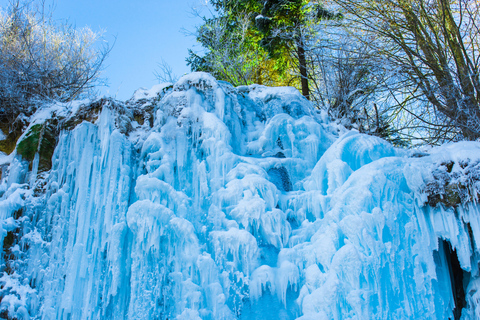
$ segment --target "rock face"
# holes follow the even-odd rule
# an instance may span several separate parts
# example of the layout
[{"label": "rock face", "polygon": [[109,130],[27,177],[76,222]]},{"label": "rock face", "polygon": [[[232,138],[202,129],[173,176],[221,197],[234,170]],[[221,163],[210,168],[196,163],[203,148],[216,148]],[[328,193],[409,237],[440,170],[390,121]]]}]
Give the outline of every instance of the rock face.
[{"label": "rock face", "polygon": [[200,72],[186,76],[174,85],[160,85],[148,90],[138,90],[130,101],[120,102],[108,99],[42,107],[29,121],[12,154],[0,157],[2,176],[0,187],[0,234],[3,242],[0,317],[14,319],[416,319],[480,319],[480,211],[478,206],[480,143],[460,143],[429,150],[419,158],[409,151],[397,149],[380,139],[344,129],[328,122],[324,114],[317,112],[294,88],[234,87]]}]

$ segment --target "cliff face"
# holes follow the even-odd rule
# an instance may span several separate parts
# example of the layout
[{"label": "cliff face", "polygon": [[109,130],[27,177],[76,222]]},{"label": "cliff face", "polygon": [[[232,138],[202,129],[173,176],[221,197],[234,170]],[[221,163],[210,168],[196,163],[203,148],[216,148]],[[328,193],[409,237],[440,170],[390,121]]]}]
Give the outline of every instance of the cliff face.
[{"label": "cliff face", "polygon": [[127,103],[106,99],[43,107],[30,119],[12,154],[0,156],[2,175],[0,187],[0,232],[3,243],[0,316],[21,319],[429,319],[480,319],[479,285],[480,219],[478,201],[480,157],[480,143],[458,143],[419,153],[397,149],[380,139],[346,130],[331,123],[293,88],[234,87],[198,72],[184,77],[177,83],[138,91]]}]

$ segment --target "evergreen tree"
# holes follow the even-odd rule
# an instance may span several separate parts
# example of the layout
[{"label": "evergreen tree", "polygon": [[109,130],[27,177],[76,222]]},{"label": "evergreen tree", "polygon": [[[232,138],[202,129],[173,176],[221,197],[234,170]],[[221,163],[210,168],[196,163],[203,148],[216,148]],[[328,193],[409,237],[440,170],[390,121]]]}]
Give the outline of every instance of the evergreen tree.
[{"label": "evergreen tree", "polygon": [[280,60],[293,58],[298,69],[298,73],[300,76],[301,90],[303,95],[308,99],[310,98],[310,91],[308,82],[307,63],[307,59],[305,51],[305,40],[309,33],[309,27],[315,20],[316,16],[311,14],[316,10],[323,10],[319,5],[313,5],[309,0],[268,0],[263,2],[263,7],[260,15],[256,16],[255,20],[257,29],[262,33],[261,45],[269,54],[273,59]]},{"label": "evergreen tree", "polygon": [[193,71],[207,71],[221,79],[237,84],[245,84],[256,83],[272,85],[292,85],[301,88],[303,95],[309,99],[310,95],[308,80],[307,56],[305,50],[305,43],[311,32],[310,26],[317,20],[335,17],[314,1],[302,0],[270,0],[266,1],[254,0],[239,1],[227,0],[211,0],[210,2],[216,12],[217,16],[209,19],[204,19],[204,23],[197,31],[197,40],[209,51],[203,56],[198,55],[191,51],[187,60]]}]

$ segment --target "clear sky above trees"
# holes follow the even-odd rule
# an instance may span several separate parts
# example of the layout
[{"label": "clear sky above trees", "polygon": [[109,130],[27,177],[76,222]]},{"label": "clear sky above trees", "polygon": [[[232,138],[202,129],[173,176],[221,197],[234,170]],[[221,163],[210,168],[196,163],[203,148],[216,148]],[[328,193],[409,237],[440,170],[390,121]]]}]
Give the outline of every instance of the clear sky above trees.
[{"label": "clear sky above trees", "polygon": [[[110,44],[115,44],[105,64],[104,76],[108,79],[109,86],[101,89],[101,93],[121,99],[128,99],[138,87],[148,88],[157,83],[154,73],[162,59],[171,66],[175,74],[181,75],[191,70],[186,66],[185,58],[188,54],[187,49],[195,46],[195,37],[185,35],[184,29],[193,32],[196,24],[201,22],[192,15],[192,8],[201,4],[201,0],[141,0],[137,1],[115,0],[46,0],[46,6],[50,7],[54,4],[54,19],[67,20],[78,28],[88,26],[94,31],[105,30],[104,37]],[[0,0],[0,4],[2,8],[8,4],[8,0]]]}]

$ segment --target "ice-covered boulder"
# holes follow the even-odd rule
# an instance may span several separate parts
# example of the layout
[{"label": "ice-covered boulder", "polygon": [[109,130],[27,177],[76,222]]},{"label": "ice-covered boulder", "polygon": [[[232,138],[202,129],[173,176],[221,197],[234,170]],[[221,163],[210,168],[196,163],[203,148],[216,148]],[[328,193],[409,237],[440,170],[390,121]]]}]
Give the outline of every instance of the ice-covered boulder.
[{"label": "ice-covered boulder", "polygon": [[126,102],[104,99],[45,106],[29,119],[13,153],[0,156],[0,233],[3,245],[0,282],[0,317],[26,319],[341,319],[480,319],[480,209],[477,202],[480,185],[480,144],[475,142],[453,144],[428,150],[421,154],[395,148],[382,139],[342,129],[317,110],[293,88],[272,88],[256,85],[236,88],[205,73],[193,73],[172,84],[159,85],[149,90],[140,89]]}]

